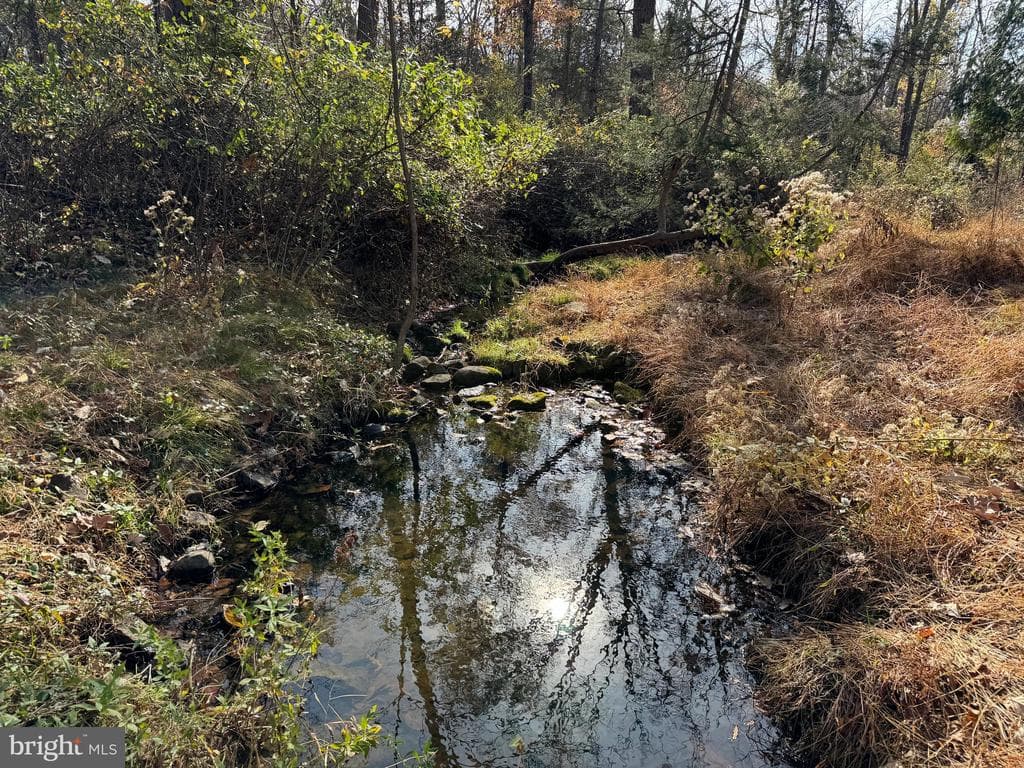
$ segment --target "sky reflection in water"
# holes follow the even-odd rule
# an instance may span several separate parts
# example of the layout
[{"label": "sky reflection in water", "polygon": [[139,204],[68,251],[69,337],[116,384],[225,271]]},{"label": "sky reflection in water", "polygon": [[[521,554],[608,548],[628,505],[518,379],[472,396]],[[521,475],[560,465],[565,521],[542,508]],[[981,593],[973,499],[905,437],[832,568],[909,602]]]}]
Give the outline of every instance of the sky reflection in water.
[{"label": "sky reflection in water", "polygon": [[368,764],[386,767],[431,739],[438,766],[675,768],[679,766],[778,766],[775,732],[752,706],[749,677],[742,665],[742,644],[757,627],[747,614],[709,621],[692,588],[701,578],[736,596],[718,566],[678,533],[693,513],[679,487],[679,474],[634,471],[601,440],[596,411],[562,395],[542,414],[524,415],[510,428],[456,414],[417,427],[374,454],[371,466],[335,479],[334,501],[316,511],[309,501],[298,513],[302,520],[331,519],[306,537],[318,549],[343,526],[353,526],[360,538],[349,556],[317,564],[312,586],[329,631],[314,667],[309,706],[312,721],[325,723],[379,706],[381,723],[400,746],[380,748]]}]

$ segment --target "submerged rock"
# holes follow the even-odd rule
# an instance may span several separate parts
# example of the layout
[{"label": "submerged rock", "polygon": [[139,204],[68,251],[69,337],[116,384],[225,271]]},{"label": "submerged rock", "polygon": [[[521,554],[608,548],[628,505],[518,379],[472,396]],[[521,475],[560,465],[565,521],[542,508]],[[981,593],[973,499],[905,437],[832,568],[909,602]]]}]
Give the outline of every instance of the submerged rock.
[{"label": "submerged rock", "polygon": [[495,383],[500,381],[502,377],[501,371],[493,367],[476,365],[471,365],[462,367],[455,371],[453,378],[454,384],[458,387],[472,387],[489,383]]},{"label": "submerged rock", "polygon": [[539,411],[544,410],[546,406],[547,394],[543,392],[537,391],[538,392],[525,393],[513,396],[509,401],[507,406],[510,411]]}]

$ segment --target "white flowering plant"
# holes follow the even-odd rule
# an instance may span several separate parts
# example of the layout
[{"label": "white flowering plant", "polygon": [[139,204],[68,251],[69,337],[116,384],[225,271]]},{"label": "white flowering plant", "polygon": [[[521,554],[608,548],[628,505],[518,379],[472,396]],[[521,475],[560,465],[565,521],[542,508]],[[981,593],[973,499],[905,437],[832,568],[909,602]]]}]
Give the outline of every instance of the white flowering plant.
[{"label": "white flowering plant", "polygon": [[707,188],[691,195],[689,211],[695,214],[704,230],[717,238],[728,248],[747,254],[751,260],[751,266],[758,269],[773,266],[789,266],[793,283],[801,286],[809,275],[828,268],[842,256],[838,253],[825,253],[820,249],[835,233],[840,223],[845,196],[834,191],[823,174],[814,172],[779,183],[781,194],[766,202],[761,202],[766,184],[742,186],[736,189],[713,192]]},{"label": "white flowering plant", "polygon": [[787,264],[792,268],[794,281],[801,285],[811,274],[829,268],[842,254],[823,254],[820,249],[835,233],[840,222],[845,195],[834,191],[821,172],[812,172],[803,176],[781,182],[780,187],[788,198],[776,214],[766,219],[767,237],[771,262],[778,264]]}]

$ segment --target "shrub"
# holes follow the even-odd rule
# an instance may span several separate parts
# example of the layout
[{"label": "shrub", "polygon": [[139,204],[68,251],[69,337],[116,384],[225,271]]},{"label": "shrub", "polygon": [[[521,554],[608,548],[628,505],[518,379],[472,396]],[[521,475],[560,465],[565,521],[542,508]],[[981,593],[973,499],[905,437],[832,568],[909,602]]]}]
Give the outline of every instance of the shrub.
[{"label": "shrub", "polygon": [[[125,262],[146,266],[155,255],[166,269],[178,261],[194,264],[191,273],[203,273],[211,263],[248,254],[285,273],[298,274],[323,261],[340,262],[381,288],[382,297],[396,302],[405,282],[386,279],[389,273],[404,273],[402,204],[405,198],[389,112],[390,74],[385,61],[311,18],[305,19],[296,38],[282,39],[280,7],[250,11],[239,5],[196,0],[183,20],[154,26],[149,7],[134,0],[79,1],[38,6],[50,45],[42,65],[15,58],[0,63],[0,97],[5,105],[0,136],[0,165],[5,192],[0,202],[0,218],[10,235],[0,268],[23,269],[28,263],[48,263],[59,272],[92,270]],[[424,232],[424,281],[426,292],[442,290],[442,282],[505,257],[500,221],[504,205],[527,188],[550,141],[540,125],[519,119],[484,121],[467,76],[437,60],[404,64],[402,99]],[[95,248],[97,229],[110,247]]]},{"label": "shrub", "polygon": [[866,154],[852,181],[853,187],[866,204],[890,215],[899,215],[930,226],[948,228],[963,223],[971,212],[975,181],[972,169],[955,158],[946,147],[944,135],[939,129],[916,141],[906,166],[901,170],[895,159],[885,156],[878,147]]}]

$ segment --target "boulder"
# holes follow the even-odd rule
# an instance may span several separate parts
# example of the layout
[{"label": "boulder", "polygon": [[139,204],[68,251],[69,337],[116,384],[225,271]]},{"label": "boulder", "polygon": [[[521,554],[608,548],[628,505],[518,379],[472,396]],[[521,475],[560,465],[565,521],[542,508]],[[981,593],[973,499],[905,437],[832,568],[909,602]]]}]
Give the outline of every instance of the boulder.
[{"label": "boulder", "polygon": [[270,493],[277,485],[277,479],[267,474],[254,470],[242,470],[238,475],[238,484],[241,489],[247,493],[263,495]]},{"label": "boulder", "polygon": [[464,399],[475,397],[484,394],[486,388],[482,385],[459,389],[457,393],[456,393],[459,398]]},{"label": "boulder", "polygon": [[421,386],[424,390],[437,392],[446,390],[450,388],[452,381],[452,376],[446,373],[439,373],[428,377],[421,382]]},{"label": "boulder", "polygon": [[451,372],[457,369],[464,367],[465,364],[461,356],[457,353],[449,351],[449,353],[442,355],[438,360],[438,364],[444,367],[446,371]]},{"label": "boulder", "polygon": [[53,490],[57,490],[65,493],[70,491],[76,483],[75,479],[71,475],[63,473],[53,474],[49,481],[49,487]]},{"label": "boulder", "polygon": [[525,393],[513,396],[509,401],[507,405],[508,410],[513,411],[541,411],[545,409],[546,405],[547,394],[543,392],[537,391],[538,392]]},{"label": "boulder", "polygon": [[414,412],[408,408],[394,407],[389,410],[386,415],[386,420],[388,423],[399,424],[403,424],[409,421],[414,416]]},{"label": "boulder", "polygon": [[60,473],[52,476],[49,482],[49,488],[57,493],[84,501],[88,498],[89,492],[86,486],[81,483],[78,479],[68,474]]},{"label": "boulder", "polygon": [[613,386],[613,396],[616,401],[623,404],[632,404],[642,401],[644,397],[644,393],[622,381],[616,381]]},{"label": "boulder", "polygon": [[472,387],[489,383],[495,383],[500,381],[502,377],[501,371],[493,367],[477,365],[463,366],[454,372],[453,379],[455,386],[462,388]]},{"label": "boulder", "polygon": [[497,403],[497,396],[490,394],[479,394],[466,398],[465,402],[472,408],[478,410],[490,410],[496,407]]},{"label": "boulder", "polygon": [[560,311],[565,318],[571,321],[579,322],[587,318],[590,314],[589,308],[586,303],[579,301],[572,301],[562,306]]},{"label": "boulder", "polygon": [[175,581],[191,583],[209,581],[213,574],[216,563],[215,557],[206,544],[194,546],[172,561],[167,568],[167,576]]},{"label": "boulder", "polygon": [[211,514],[195,507],[187,507],[180,515],[179,521],[182,526],[189,529],[196,529],[207,530],[213,528],[216,524],[216,518]]},{"label": "boulder", "polygon": [[426,354],[433,356],[440,354],[446,346],[446,342],[442,339],[434,335],[429,335],[423,337],[420,341],[421,346]]},{"label": "boulder", "polygon": [[203,491],[197,488],[190,488],[185,490],[182,496],[184,504],[188,507],[193,507],[197,508],[205,506],[205,495]]},{"label": "boulder", "polygon": [[414,359],[405,365],[402,370],[402,381],[405,383],[412,383],[422,378],[427,372],[428,368],[431,364],[430,359],[422,356]]}]

